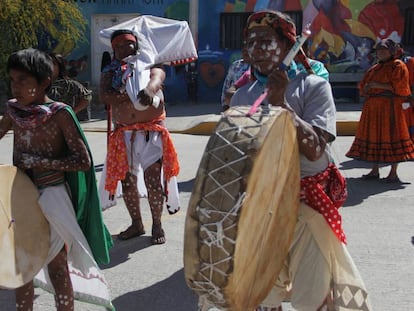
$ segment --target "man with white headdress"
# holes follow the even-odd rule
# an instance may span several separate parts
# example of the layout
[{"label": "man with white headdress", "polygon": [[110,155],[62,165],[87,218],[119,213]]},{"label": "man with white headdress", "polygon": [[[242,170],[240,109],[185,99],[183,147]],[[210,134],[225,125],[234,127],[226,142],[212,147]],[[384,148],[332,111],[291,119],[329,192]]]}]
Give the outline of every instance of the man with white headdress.
[{"label": "man with white headdress", "polygon": [[137,187],[137,174],[140,165],[144,172],[144,178],[153,220],[151,244],[163,244],[166,240],[161,221],[165,190],[162,184],[161,169],[165,181],[178,174],[179,166],[176,152],[169,133],[164,123],[166,117],[162,89],[166,74],[161,66],[155,65],[142,73],[149,75],[147,85],[142,85],[135,98],[131,100],[131,92],[128,86],[142,77],[133,76],[138,74],[130,65],[135,63],[126,60],[135,57],[139,51],[137,35],[133,31],[126,29],[118,29],[111,34],[111,43],[114,54],[113,61],[102,70],[100,88],[100,97],[101,101],[111,105],[113,121],[116,129],[109,135],[105,188],[113,196],[116,191],[118,181],[121,180],[124,200],[133,223],[124,231],[119,234],[120,239],[125,240],[145,234],[140,210],[139,195]]}]

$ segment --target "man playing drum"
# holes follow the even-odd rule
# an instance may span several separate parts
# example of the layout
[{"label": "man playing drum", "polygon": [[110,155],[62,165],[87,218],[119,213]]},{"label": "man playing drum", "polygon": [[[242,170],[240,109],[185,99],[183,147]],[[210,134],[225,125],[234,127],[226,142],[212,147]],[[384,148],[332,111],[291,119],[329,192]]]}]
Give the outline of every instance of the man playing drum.
[{"label": "man playing drum", "polygon": [[[150,69],[149,81],[139,92],[134,102],[125,90],[125,72],[123,68],[127,65],[125,59],[138,53],[138,39],[134,32],[126,29],[120,29],[114,31],[111,37],[111,42],[114,53],[114,59],[108,66],[103,69],[100,86],[100,100],[112,106],[112,117],[116,128],[109,138],[106,181],[105,188],[111,195],[115,194],[117,183],[121,179],[123,198],[133,223],[124,231],[119,234],[120,239],[125,240],[145,234],[144,226],[141,217],[139,197],[137,186],[137,175],[140,164],[144,171],[144,178],[148,193],[148,199],[152,215],[152,244],[162,244],[166,241],[161,222],[164,198],[164,192],[161,180],[161,171],[163,167],[164,180],[168,181],[173,176],[178,174],[179,166],[176,152],[167,129],[164,124],[165,113],[162,89],[165,73],[162,67],[154,66]],[[158,99],[160,103],[154,104]],[[134,103],[138,99],[139,104]]]},{"label": "man playing drum", "polygon": [[292,306],[298,310],[369,310],[370,306],[365,286],[357,269],[345,246],[346,241],[341,222],[341,217],[338,210],[346,198],[346,182],[332,161],[329,144],[335,139],[336,131],[335,105],[329,83],[325,80],[313,73],[305,55],[299,51],[298,58],[309,72],[296,74],[290,81],[282,63],[296,41],[296,31],[294,23],[287,15],[272,11],[254,12],[248,19],[245,31],[245,39],[249,62],[253,67],[256,80],[239,89],[232,97],[231,106],[251,105],[266,90],[267,96],[264,103],[285,108],[292,113],[297,131],[297,141],[299,146],[301,170],[301,199],[294,237],[284,266],[273,288],[258,310],[281,310],[281,304],[290,292]]},{"label": "man playing drum", "polygon": [[[44,269],[37,274],[34,280],[36,285],[54,293],[57,310],[64,311],[74,310],[74,299],[80,299],[84,301],[103,305],[109,309],[113,309],[109,296],[108,285],[96,262],[109,263],[109,247],[113,244],[110,235],[103,223],[96,185],[92,159],[89,149],[73,110],[69,106],[49,99],[46,94],[51,84],[53,66],[52,59],[42,51],[31,49],[14,52],[8,59],[7,66],[13,98],[7,102],[7,109],[0,123],[0,139],[10,130],[14,130],[13,163],[28,175],[39,190],[40,196],[38,200],[40,207],[50,225],[50,246]],[[32,280],[16,289],[16,310],[33,310],[34,290],[34,283]],[[93,228],[80,224],[86,218]],[[30,256],[25,258],[30,265]],[[16,230],[20,224],[16,221]]]}]

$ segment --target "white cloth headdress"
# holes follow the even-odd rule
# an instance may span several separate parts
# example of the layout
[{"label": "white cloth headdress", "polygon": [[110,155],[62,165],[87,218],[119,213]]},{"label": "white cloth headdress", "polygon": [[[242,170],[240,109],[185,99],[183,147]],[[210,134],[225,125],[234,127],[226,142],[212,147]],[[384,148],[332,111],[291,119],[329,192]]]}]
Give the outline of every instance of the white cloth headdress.
[{"label": "white cloth headdress", "polygon": [[[100,30],[99,35],[102,42],[106,45],[111,47],[111,35],[115,30],[126,29],[135,33],[138,39],[139,50],[139,54],[135,56],[130,56],[125,60],[128,64],[127,70],[124,75],[125,88],[136,109],[141,110],[148,108],[140,104],[137,98],[139,91],[146,87],[149,81],[149,71],[152,66],[156,64],[176,65],[188,63],[197,59],[197,53],[192,35],[187,22],[147,15],[143,15],[105,29]],[[157,104],[157,98],[160,94],[154,94],[154,104]]]}]

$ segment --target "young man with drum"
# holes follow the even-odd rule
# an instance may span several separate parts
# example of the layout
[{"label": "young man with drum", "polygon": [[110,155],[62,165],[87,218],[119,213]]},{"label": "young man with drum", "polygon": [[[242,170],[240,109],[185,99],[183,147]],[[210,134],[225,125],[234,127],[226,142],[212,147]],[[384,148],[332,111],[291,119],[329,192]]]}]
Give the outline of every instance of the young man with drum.
[{"label": "young man with drum", "polygon": [[[50,247],[42,270],[32,279],[16,289],[16,310],[33,310],[34,285],[55,293],[56,310],[63,311],[74,310],[74,299],[103,305],[109,309],[113,309],[109,296],[108,285],[96,262],[109,263],[109,247],[113,244],[110,235],[103,223],[97,190],[92,158],[85,138],[73,111],[68,105],[51,100],[46,95],[51,85],[53,65],[52,59],[44,52],[32,48],[15,52],[8,58],[7,69],[10,79],[11,94],[15,97],[7,102],[7,109],[0,123],[0,139],[10,130],[14,131],[13,164],[27,174],[39,190],[40,195],[38,200],[41,210],[49,223],[50,231]],[[27,262],[38,260],[34,257],[24,256]],[[88,225],[83,221],[88,218]],[[17,220],[14,226],[19,227]]]},{"label": "young man with drum", "polygon": [[[232,97],[231,106],[252,105],[263,92],[268,92],[264,103],[285,108],[290,111],[295,123],[300,154],[301,174],[301,197],[294,237],[285,264],[273,288],[258,310],[281,310],[281,304],[290,292],[292,306],[298,310],[336,310],[349,308],[353,310],[369,310],[370,306],[365,286],[358,271],[345,246],[346,240],[342,229],[341,218],[338,209],[346,198],[346,182],[332,161],[329,144],[335,139],[336,131],[335,105],[329,83],[325,80],[313,73],[306,57],[301,51],[297,55],[308,72],[298,74],[290,80],[285,69],[289,64],[283,62],[296,41],[296,30],[293,21],[283,13],[271,11],[255,12],[249,17],[245,31],[245,47],[248,53],[248,61],[253,67],[256,80],[239,89]],[[349,291],[349,299],[342,298]]]},{"label": "young man with drum", "polygon": [[[140,164],[144,172],[144,178],[148,193],[148,198],[152,215],[152,244],[162,244],[166,241],[161,222],[164,198],[164,192],[161,180],[161,169],[163,169],[164,180],[168,181],[173,176],[178,174],[179,166],[176,152],[168,131],[164,123],[166,118],[162,90],[163,82],[165,78],[165,73],[161,66],[155,66],[142,72],[132,71],[127,78],[128,58],[132,58],[138,55],[138,39],[133,31],[125,29],[114,30],[111,36],[111,42],[114,53],[114,60],[102,70],[100,89],[101,101],[111,106],[112,114],[112,119],[115,124],[115,131],[109,135],[109,139],[105,188],[111,195],[115,194],[118,181],[121,180],[123,197],[133,223],[124,231],[119,234],[120,239],[125,240],[145,234],[144,226],[141,217],[139,197],[137,186],[137,175]],[[137,79],[148,72],[148,82],[139,81],[144,85],[137,86],[132,77]],[[138,94],[132,99],[128,88],[128,84]]]}]

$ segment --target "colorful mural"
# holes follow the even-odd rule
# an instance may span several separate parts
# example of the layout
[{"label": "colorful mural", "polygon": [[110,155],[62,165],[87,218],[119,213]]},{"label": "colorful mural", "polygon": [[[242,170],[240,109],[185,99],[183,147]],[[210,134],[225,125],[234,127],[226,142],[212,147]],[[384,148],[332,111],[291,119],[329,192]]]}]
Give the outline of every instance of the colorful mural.
[{"label": "colorful mural", "polygon": [[[218,31],[212,31],[211,25],[218,25],[220,12],[249,12],[264,9],[270,9],[282,11],[303,11],[303,27],[309,25],[312,33],[307,43],[310,56],[323,62],[330,72],[355,72],[364,71],[372,65],[375,60],[371,50],[377,41],[388,37],[400,43],[404,28],[404,14],[399,0],[262,0],[229,0],[224,2],[220,1],[210,1],[200,2],[200,12],[209,12],[209,14],[202,14],[199,18],[199,47],[203,53],[200,53],[200,62],[205,63],[204,69],[200,65],[200,82],[203,88],[210,88],[208,100],[218,101],[219,85],[221,86],[223,77],[222,72],[224,67],[226,72],[231,62],[240,57],[240,51],[223,50],[219,48]],[[214,83],[211,79],[217,79]]]},{"label": "colorful mural", "polygon": [[390,38],[397,42],[401,41],[404,25],[404,17],[398,5],[399,0],[365,1],[352,1],[344,0],[336,1],[315,0],[311,1],[302,1],[304,5],[303,10],[306,21],[311,23],[310,27],[312,34],[308,42],[310,56],[323,62],[331,72],[348,72],[363,71],[370,67],[374,60],[371,51],[376,42],[385,38]]},{"label": "colorful mural", "polygon": [[[370,67],[374,61],[372,48],[377,41],[384,38],[391,38],[400,43],[404,28],[404,14],[402,6],[403,0],[229,0],[225,1],[219,0],[203,1],[199,0],[198,29],[198,36],[197,41],[199,53],[199,58],[196,65],[198,86],[198,101],[219,103],[222,86],[229,64],[240,57],[240,51],[223,49],[219,47],[220,13],[225,12],[249,12],[265,9],[271,9],[283,11],[303,11],[303,27],[309,24],[312,34],[307,42],[309,49],[310,56],[323,62],[330,72],[350,72],[363,71]],[[130,0],[118,5],[118,1],[97,0],[95,1],[78,1],[81,11],[89,21],[94,14],[118,14],[135,12],[139,14],[149,14],[182,20],[189,20],[189,0]],[[184,66],[167,68],[166,95],[167,100],[180,102],[188,99],[185,71]],[[91,48],[88,41],[82,46],[74,48],[67,59],[77,63],[81,63],[84,68],[90,64]],[[88,80],[88,70],[78,70],[79,77],[84,80]]]}]

